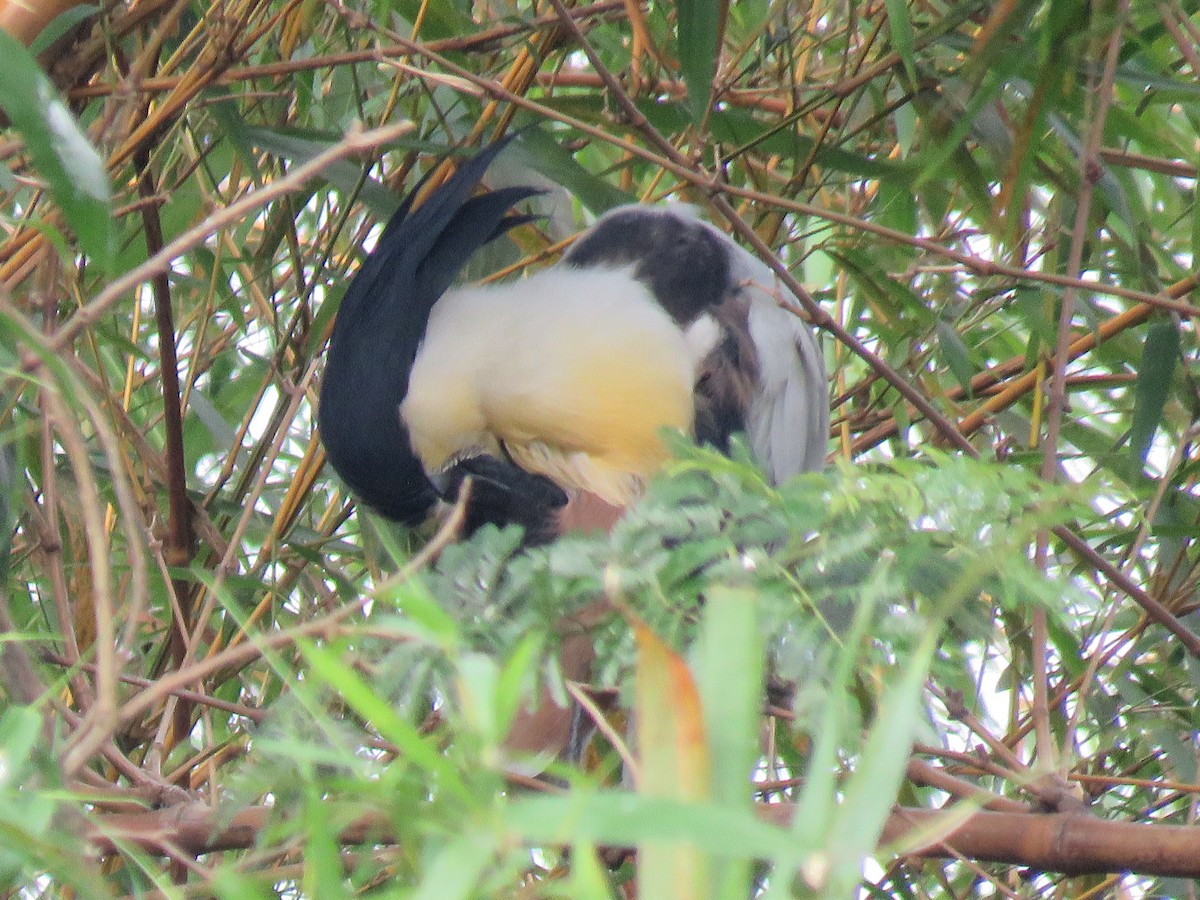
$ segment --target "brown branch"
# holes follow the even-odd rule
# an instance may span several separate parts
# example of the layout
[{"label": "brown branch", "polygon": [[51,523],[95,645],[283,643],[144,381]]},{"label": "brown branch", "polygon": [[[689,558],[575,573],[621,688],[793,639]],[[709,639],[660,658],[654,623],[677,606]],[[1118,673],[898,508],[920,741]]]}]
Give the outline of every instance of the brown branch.
[{"label": "brown branch", "polygon": [[[785,116],[793,113],[794,105],[790,97],[758,89],[733,89],[727,88],[719,91],[716,99],[738,108],[754,109],[774,116]],[[543,88],[572,88],[595,89],[604,85],[601,77],[595,73],[578,71],[553,71],[538,74],[536,81]],[[662,77],[640,80],[641,95],[665,95],[676,101],[682,100],[686,95],[686,86],[681,80]],[[816,121],[837,123],[839,118],[835,112],[823,109],[813,109],[810,114]]]},{"label": "brown branch", "polygon": [[[1200,827],[1121,822],[1101,819],[1084,812],[1046,814],[980,811],[973,814],[941,840],[922,846],[906,855],[927,858],[944,858],[961,855],[975,860],[1011,864],[1043,871],[1074,875],[1122,872],[1169,877],[1200,877]],[[881,841],[884,845],[905,840],[915,829],[933,827],[945,813],[937,810],[897,808],[886,821]]]},{"label": "brown branch", "polygon": [[[84,650],[89,650],[95,639],[90,590],[72,606],[64,561],[64,528],[61,511],[71,507],[63,506],[55,457],[55,439],[51,411],[50,386],[45,386],[39,392],[42,412],[40,425],[41,485],[41,515],[36,515],[38,508],[34,506],[38,534],[37,551],[46,572],[49,576],[54,610],[61,636],[62,647],[73,660],[78,660],[81,652],[79,633],[82,625],[87,632]],[[57,255],[50,255],[43,265],[39,288],[44,291],[41,301],[44,333],[51,340],[59,318],[59,299]],[[71,686],[76,703],[83,709],[88,709],[93,701],[91,687],[83,678],[71,677]]]},{"label": "brown branch", "polygon": [[[203,705],[251,720],[257,724],[262,722],[267,714],[266,710],[222,700],[205,693],[182,689],[173,690],[171,695],[185,699],[193,703]],[[121,673],[120,678],[121,682],[143,688],[149,688],[155,684],[155,680],[126,673]],[[70,668],[72,664],[68,659],[52,652],[42,652],[41,657],[42,661],[59,667]],[[93,663],[80,663],[79,668],[91,672],[96,671]]]},{"label": "brown branch", "polygon": [[[0,635],[7,639],[0,640],[0,684],[14,702],[29,705],[36,704],[47,692],[46,687],[41,681],[25,646],[19,639],[20,632],[10,613],[11,598],[7,591],[0,587]],[[53,732],[52,724],[47,717],[43,733],[47,741],[52,740]]]},{"label": "brown branch", "polygon": [[[1077,200],[1067,264],[1067,272],[1076,277],[1081,273],[1084,247],[1093,232],[1090,220],[1095,187],[1103,172],[1097,156],[1112,97],[1113,82],[1129,5],[1127,0],[1123,0],[1106,49],[1103,71],[1095,87],[1096,109],[1090,125],[1085,148],[1080,160],[1080,188]],[[1058,481],[1059,469],[1059,437],[1067,401],[1065,382],[1073,335],[1072,326],[1075,316],[1077,289],[1068,287],[1062,294],[1055,353],[1053,358],[1046,416],[1046,429],[1042,447],[1041,477],[1048,482]],[[1031,616],[1031,639],[1033,700],[1031,712],[1038,756],[1043,766],[1057,766],[1057,750],[1052,732],[1049,709],[1048,628],[1045,609],[1036,608]],[[1046,570],[1050,562],[1049,533],[1044,530],[1037,535],[1035,558],[1039,568]]]},{"label": "brown branch", "polygon": [[[169,277],[166,269],[155,272],[150,281],[156,316],[165,435],[164,452],[167,479],[168,521],[164,552],[167,564],[172,567],[184,567],[191,561],[194,551],[194,533],[192,525],[192,505],[186,491],[187,463],[184,446],[181,400],[175,330]],[[173,576],[172,584],[178,607],[178,618],[170,632],[168,655],[172,667],[178,667],[184,660],[191,621],[192,585],[188,579]],[[140,208],[148,254],[151,258],[162,249],[164,241],[157,205],[147,204]],[[139,152],[137,165],[141,172],[138,182],[138,192],[144,198],[153,197],[157,192],[147,150]],[[191,703],[182,700],[176,708],[175,739],[182,739],[191,728]]]},{"label": "brown branch", "polygon": [[[1137,823],[1105,820],[1083,812],[1047,814],[1000,811],[976,811],[942,837],[905,852],[906,856],[925,858],[968,858],[1072,875],[1120,872],[1169,877],[1200,878],[1200,827]],[[229,817],[208,806],[196,804],[142,812],[93,815],[83,837],[98,854],[112,855],[129,846],[154,855],[172,855],[180,850],[195,855],[254,847],[273,811],[265,807],[251,807]],[[897,807],[888,818],[881,839],[881,847],[913,840],[918,829],[934,830],[955,811]],[[338,840],[343,845],[395,843],[392,826],[387,816],[366,815],[342,830]],[[787,828],[796,810],[792,804],[759,804],[761,817]]]},{"label": "brown branch", "polygon": [[920,759],[914,758],[909,761],[906,770],[906,777],[914,784],[935,788],[945,792],[958,799],[971,801],[982,808],[995,811],[1028,813],[1032,811],[1028,804],[992,793],[971,782],[955,777],[942,768]]}]

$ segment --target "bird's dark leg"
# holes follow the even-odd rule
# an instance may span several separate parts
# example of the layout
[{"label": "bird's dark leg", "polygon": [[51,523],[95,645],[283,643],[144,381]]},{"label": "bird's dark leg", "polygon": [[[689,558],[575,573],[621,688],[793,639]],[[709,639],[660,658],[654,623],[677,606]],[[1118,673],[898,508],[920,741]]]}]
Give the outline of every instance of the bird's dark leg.
[{"label": "bird's dark leg", "polygon": [[[523,471],[508,459],[487,455],[461,460],[436,481],[445,501],[455,502],[468,478],[471,486],[465,500],[464,537],[487,524],[521,524],[525,529],[524,546],[539,546],[569,531],[608,531],[624,511],[589,493],[573,493],[570,497],[549,479]],[[524,707],[517,713],[504,747],[516,757],[562,754],[567,760],[578,762],[594,728],[574,703],[561,707],[548,689],[542,688],[536,707]],[[592,633],[600,622],[613,612],[610,604],[602,599],[558,621],[554,628],[559,637],[559,665],[564,679],[585,683],[590,679],[595,659]]]},{"label": "bird's dark leg", "polygon": [[[505,742],[505,749],[517,757],[542,756],[561,756],[574,763],[578,763],[594,728],[576,704],[559,705],[548,688],[542,687],[536,708],[527,706],[518,711]],[[608,600],[599,600],[570,615],[564,616],[555,623],[555,631],[560,636],[559,663],[563,677],[571,681],[585,683],[590,679],[595,661],[594,632],[614,611]]]}]

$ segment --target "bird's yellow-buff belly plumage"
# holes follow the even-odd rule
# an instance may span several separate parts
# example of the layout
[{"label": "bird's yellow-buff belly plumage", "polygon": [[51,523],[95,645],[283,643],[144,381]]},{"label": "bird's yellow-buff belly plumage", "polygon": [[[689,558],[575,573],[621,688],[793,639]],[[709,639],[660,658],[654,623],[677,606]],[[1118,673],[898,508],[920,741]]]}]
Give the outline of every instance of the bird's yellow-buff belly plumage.
[{"label": "bird's yellow-buff belly plumage", "polygon": [[582,271],[561,268],[538,273],[522,281],[450,291],[436,303],[412,370],[402,413],[413,447],[428,471],[438,471],[463,455],[507,452],[520,467],[545,475],[561,485],[594,493],[611,504],[622,505],[632,499],[666,456],[661,434],[664,427],[690,431],[693,413],[694,355],[684,334],[655,301],[646,288],[623,271]]}]

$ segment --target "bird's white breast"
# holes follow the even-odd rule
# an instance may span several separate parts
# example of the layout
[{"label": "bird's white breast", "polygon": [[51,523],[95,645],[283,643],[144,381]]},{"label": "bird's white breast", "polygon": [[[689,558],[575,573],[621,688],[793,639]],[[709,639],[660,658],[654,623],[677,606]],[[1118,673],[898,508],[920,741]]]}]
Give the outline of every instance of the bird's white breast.
[{"label": "bird's white breast", "polygon": [[411,374],[402,414],[416,452],[431,472],[458,458],[477,452],[497,452],[502,444],[517,463],[566,485],[587,489],[614,503],[625,503],[666,455],[660,438],[662,428],[691,429],[696,342],[709,343],[708,334],[686,336],[654,300],[647,288],[624,271],[556,267],[515,282],[450,291],[435,305]]}]

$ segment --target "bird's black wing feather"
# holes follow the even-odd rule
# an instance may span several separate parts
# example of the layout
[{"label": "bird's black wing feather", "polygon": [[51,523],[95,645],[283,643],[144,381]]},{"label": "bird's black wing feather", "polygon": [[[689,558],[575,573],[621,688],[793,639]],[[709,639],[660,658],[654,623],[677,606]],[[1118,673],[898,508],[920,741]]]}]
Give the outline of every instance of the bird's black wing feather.
[{"label": "bird's black wing feather", "polygon": [[[414,280],[416,285],[414,296],[438,298],[446,291],[474,251],[498,237],[509,229],[533,217],[505,215],[513,205],[538,193],[536,189],[525,187],[511,187],[490,192],[467,199],[447,221],[438,223],[442,229],[441,238],[428,249],[417,268]],[[419,320],[420,334],[424,332],[432,302]],[[419,310],[410,310],[412,316],[411,323],[416,326]]]},{"label": "bird's black wing feather", "polygon": [[508,188],[476,197],[471,196],[492,160],[508,144],[508,138],[492,143],[431,192],[421,205],[413,210],[416,189],[404,200],[383,231],[375,249],[367,256],[342,299],[330,343],[318,410],[319,429],[330,463],[358,498],[388,518],[414,524],[426,518],[438,496],[410,445],[400,413],[414,359],[434,304],[452,283],[473,252],[528,218],[507,213],[512,205],[537,192],[529,188]]}]

